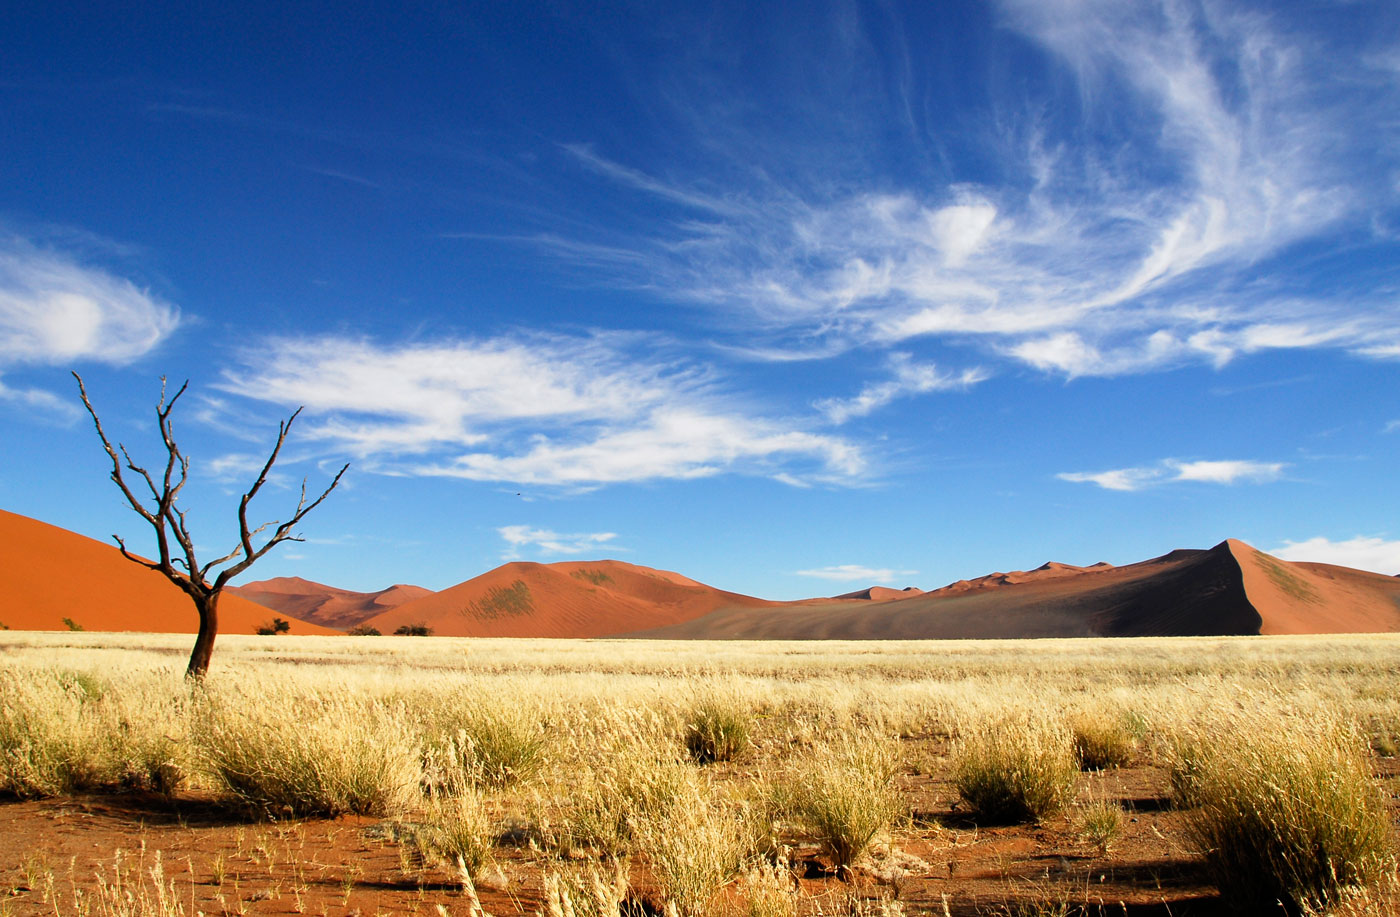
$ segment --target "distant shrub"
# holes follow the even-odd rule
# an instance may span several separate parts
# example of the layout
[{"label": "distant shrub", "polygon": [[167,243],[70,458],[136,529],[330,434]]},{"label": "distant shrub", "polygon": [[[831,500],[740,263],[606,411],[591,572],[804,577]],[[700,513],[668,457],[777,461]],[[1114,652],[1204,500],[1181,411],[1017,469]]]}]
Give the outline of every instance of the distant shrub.
[{"label": "distant shrub", "polygon": [[257,627],[255,633],[262,636],[273,635],[278,635],[290,632],[291,626],[289,622],[275,616],[270,624],[264,624]]},{"label": "distant shrub", "polygon": [[954,753],[954,784],[978,824],[1015,824],[1038,820],[1059,811],[1069,801],[1079,769],[1069,730],[1060,723],[1039,717],[1022,715],[1002,717],[973,727],[957,743]]},{"label": "distant shrub", "polygon": [[1280,904],[1290,914],[1322,913],[1350,893],[1350,887],[1371,885],[1393,866],[1391,829],[1385,797],[1372,781],[1369,757],[1361,737],[1353,728],[1329,717],[1307,716],[1283,722],[1279,716],[1214,727],[1195,741],[1188,798],[1196,805],[1186,812],[1188,833],[1198,845],[1224,899],[1238,913],[1277,912]]},{"label": "distant shrub", "polygon": [[421,624],[407,624],[401,625],[395,630],[394,634],[404,636],[428,636],[432,634],[432,629],[426,625]]},{"label": "distant shrub", "polygon": [[382,636],[381,632],[375,627],[365,624],[360,624],[348,630],[346,633],[351,636]]},{"label": "distant shrub", "polygon": [[69,631],[77,632],[84,631],[84,627],[76,622],[70,617],[61,618],[62,623],[66,626]]}]

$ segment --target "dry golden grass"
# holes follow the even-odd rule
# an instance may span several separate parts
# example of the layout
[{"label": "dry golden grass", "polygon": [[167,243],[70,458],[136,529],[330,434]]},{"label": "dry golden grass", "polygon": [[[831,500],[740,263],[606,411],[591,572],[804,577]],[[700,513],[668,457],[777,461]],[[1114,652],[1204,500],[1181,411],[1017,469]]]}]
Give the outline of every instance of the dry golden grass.
[{"label": "dry golden grass", "polygon": [[[1221,864],[1220,885],[1251,869],[1256,891],[1288,898],[1300,914],[1392,899],[1393,839],[1376,828],[1367,747],[1400,725],[1394,670],[1400,636],[869,643],[728,643],[283,637],[273,641],[226,635],[202,692],[179,678],[187,637],[89,632],[54,634],[0,633],[0,792],[33,797],[136,786],[165,790],[184,784],[272,817],[357,812],[391,816],[427,860],[463,865],[466,882],[488,864],[507,820],[531,840],[546,877],[546,912],[564,917],[614,914],[627,892],[625,862],[642,864],[672,912],[685,917],[739,907],[758,917],[794,917],[817,909],[773,863],[784,843],[819,846],[832,866],[849,868],[876,837],[901,833],[899,737],[950,739],[957,786],[981,820],[1035,818],[1068,805],[1078,766],[1102,768],[1137,760],[1169,764],[1183,805],[1191,806],[1202,856]],[[1089,805],[1068,817],[1085,839],[1106,852],[1122,820],[1117,810]],[[1287,786],[1286,803],[1269,810],[1254,795]],[[1267,852],[1250,863],[1230,858],[1243,848]],[[1250,724],[1223,742],[1225,724]]]}]

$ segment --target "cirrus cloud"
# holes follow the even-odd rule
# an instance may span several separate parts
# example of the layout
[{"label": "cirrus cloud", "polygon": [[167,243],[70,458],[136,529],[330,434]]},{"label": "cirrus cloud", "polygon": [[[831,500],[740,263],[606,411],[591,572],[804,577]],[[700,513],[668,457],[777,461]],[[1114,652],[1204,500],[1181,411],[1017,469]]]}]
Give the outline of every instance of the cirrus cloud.
[{"label": "cirrus cloud", "polygon": [[[998,128],[949,135],[976,149],[978,182],[946,165],[948,149],[889,148],[892,124],[907,122],[916,138],[933,129],[908,120],[946,85],[911,86],[908,71],[886,76],[901,87],[890,110],[851,104],[841,125],[853,147],[946,164],[915,179],[859,170],[828,180],[829,160],[792,153],[802,145],[731,117],[745,105],[717,106],[713,96],[744,98],[749,86],[715,93],[715,74],[705,73],[706,94],[669,93],[678,126],[706,126],[686,149],[714,156],[650,173],[584,143],[565,148],[592,179],[650,196],[658,211],[625,229],[584,223],[597,232],[552,228],[530,238],[539,247],[619,284],[714,308],[726,327],[739,327],[752,354],[819,353],[850,346],[905,347],[915,339],[935,338],[1065,376],[1113,376],[1197,363],[1219,367],[1242,355],[1271,349],[1332,348],[1380,358],[1400,355],[1400,314],[1395,310],[1393,271],[1353,281],[1335,273],[1321,283],[1285,255],[1296,246],[1388,245],[1374,214],[1395,202],[1394,174],[1383,151],[1397,142],[1397,125],[1371,115],[1400,105],[1389,49],[1360,55],[1338,50],[1351,36],[1298,27],[1277,11],[1229,1],[1200,4],[1005,0],[992,5],[1007,33],[1044,51],[1052,73],[1039,94],[990,98],[986,120]],[[842,23],[841,40],[821,53],[851,56],[812,72],[879,73],[889,62],[864,50],[879,45],[859,21]],[[809,92],[836,103],[869,87],[818,81]],[[764,162],[764,150],[781,150],[783,162]]]},{"label": "cirrus cloud", "polygon": [[1229,485],[1240,483],[1267,483],[1280,479],[1287,467],[1286,463],[1245,460],[1205,460],[1185,462],[1166,458],[1157,465],[1125,468],[1096,472],[1070,472],[1057,474],[1058,479],[1078,483],[1092,483],[1104,489],[1118,491],[1134,491],[1175,482],[1199,482]]},{"label": "cirrus cloud", "polygon": [[795,575],[839,582],[847,582],[858,581],[876,583],[888,583],[904,577],[917,575],[918,571],[910,570],[897,570],[890,568],[875,568],[854,564],[844,564],[794,571]]}]

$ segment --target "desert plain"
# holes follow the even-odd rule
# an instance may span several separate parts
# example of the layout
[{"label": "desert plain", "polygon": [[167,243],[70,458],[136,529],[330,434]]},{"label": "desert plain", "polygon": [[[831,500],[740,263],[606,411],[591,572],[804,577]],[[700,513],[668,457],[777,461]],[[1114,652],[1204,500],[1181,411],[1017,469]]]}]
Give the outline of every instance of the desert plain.
[{"label": "desert plain", "polygon": [[[67,591],[34,587],[0,614],[0,815],[0,915],[441,914],[564,917],[807,917],[811,915],[1378,914],[1395,912],[1400,647],[1393,578],[1317,564],[1287,564],[1233,540],[1121,567],[1054,564],[921,590],[879,588],[785,604],[722,592],[678,575],[612,561],[508,565],[438,593],[403,585],[364,595],[291,578],[250,584],[233,600],[206,680],[183,679],[193,611],[120,585],[145,574],[104,546],[8,513],[0,520],[17,533],[4,578],[57,577]],[[93,552],[65,574],[44,568],[37,545]],[[256,637],[252,628],[282,614],[292,633]],[[392,636],[406,622],[438,636]],[[931,633],[983,639],[889,639]]]}]

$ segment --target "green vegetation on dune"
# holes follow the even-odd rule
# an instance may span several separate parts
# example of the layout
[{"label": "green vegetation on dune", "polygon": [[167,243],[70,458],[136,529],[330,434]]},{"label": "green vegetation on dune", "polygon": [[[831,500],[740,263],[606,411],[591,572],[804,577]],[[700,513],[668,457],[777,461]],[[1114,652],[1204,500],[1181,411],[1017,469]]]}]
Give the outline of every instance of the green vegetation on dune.
[{"label": "green vegetation on dune", "polygon": [[535,610],[529,587],[523,580],[516,580],[507,587],[491,587],[480,600],[469,602],[462,611],[463,615],[483,620],[492,620],[503,617],[523,615]]},{"label": "green vegetation on dune", "polygon": [[579,569],[570,574],[575,578],[589,582],[596,586],[600,586],[613,582],[612,577],[605,572],[600,570],[590,569]]},{"label": "green vegetation on dune", "polygon": [[1277,587],[1289,596],[1311,604],[1320,604],[1321,598],[1312,587],[1296,575],[1284,568],[1272,558],[1262,553],[1256,553],[1254,557],[1256,564],[1262,568]]}]

